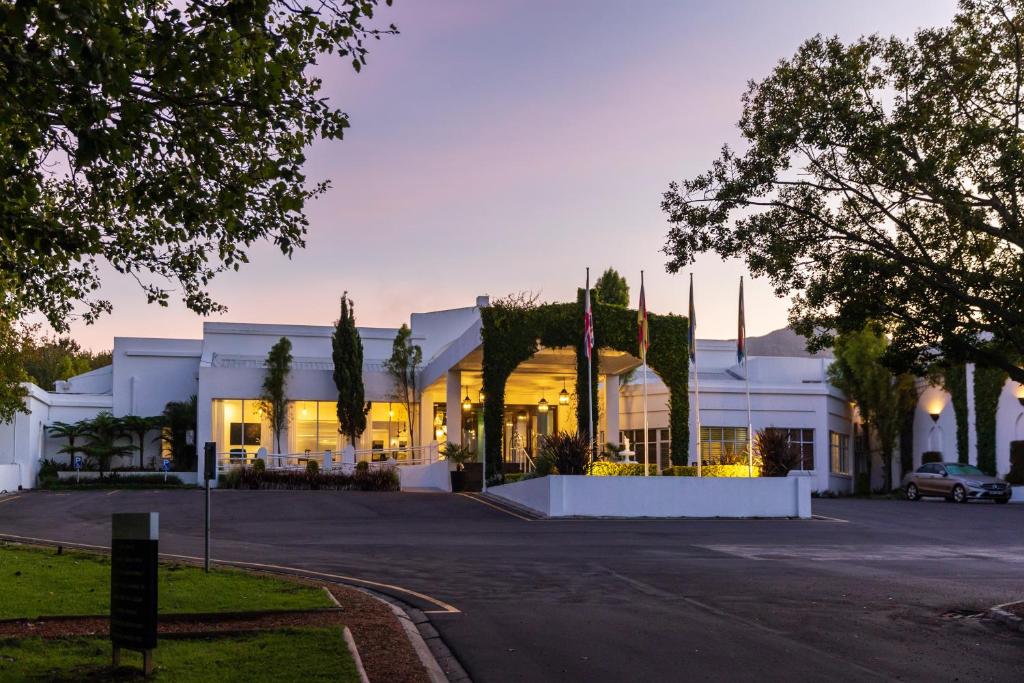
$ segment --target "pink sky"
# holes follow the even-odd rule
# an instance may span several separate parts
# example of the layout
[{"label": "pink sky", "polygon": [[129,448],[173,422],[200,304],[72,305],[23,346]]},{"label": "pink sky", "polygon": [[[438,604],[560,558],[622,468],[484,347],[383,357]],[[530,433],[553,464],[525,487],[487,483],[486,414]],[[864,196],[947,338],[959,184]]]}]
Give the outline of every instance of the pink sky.
[{"label": "pink sky", "polygon": [[[792,55],[801,40],[820,32],[851,39],[865,33],[910,35],[916,27],[947,23],[955,8],[952,0],[868,0],[826,3],[818,0],[691,2],[678,1],[514,0],[484,2],[395,0],[395,8],[381,10],[381,20],[396,23],[402,34],[371,44],[370,65],[358,76],[337,60],[319,65],[332,101],[351,115],[352,129],[343,142],[319,143],[309,152],[308,177],[333,181],[330,193],[308,208],[311,223],[307,248],[288,261],[268,245],[252,249],[250,265],[216,280],[210,290],[230,311],[214,320],[329,325],[337,315],[338,296],[346,289],[355,300],[359,325],[398,326],[411,312],[472,305],[475,296],[533,289],[549,301],[572,299],[588,265],[595,274],[612,265],[628,278],[635,302],[641,269],[645,270],[648,307],[655,312],[686,312],[687,276],[665,274],[662,248],[667,225],[658,203],[669,181],[702,172],[724,142],[736,144],[740,99],[749,79],[764,77],[778,59]],[[203,320],[176,302],[168,309],[148,306],[134,282],[110,273],[103,292],[116,309],[91,327],[75,323],[72,335],[88,348],[110,348],[114,336],[199,337]],[[700,337],[727,338],[735,335],[737,282],[745,267],[707,254],[694,265]],[[746,288],[748,334],[760,334],[785,325],[787,301],[776,299],[766,282],[753,281]]]}]

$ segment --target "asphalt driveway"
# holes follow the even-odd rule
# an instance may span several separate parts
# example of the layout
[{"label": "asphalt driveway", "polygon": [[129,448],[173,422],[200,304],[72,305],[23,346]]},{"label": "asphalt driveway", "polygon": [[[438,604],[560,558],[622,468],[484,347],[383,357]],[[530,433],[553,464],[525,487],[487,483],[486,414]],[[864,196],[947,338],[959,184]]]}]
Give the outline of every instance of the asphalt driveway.
[{"label": "asphalt driveway", "polygon": [[[352,576],[398,587],[393,593],[423,610],[476,681],[805,680],[925,679],[1016,680],[1024,679],[1024,637],[1005,632],[974,615],[992,605],[1024,597],[1024,506],[956,505],[940,502],[815,500],[814,513],[828,518],[797,521],[524,521],[461,495],[264,491],[215,491],[213,556],[220,559],[277,564]],[[109,514],[116,511],[160,511],[162,552],[193,555],[202,553],[202,491],[181,490],[60,493],[30,492],[0,500],[0,533],[109,545]]]}]

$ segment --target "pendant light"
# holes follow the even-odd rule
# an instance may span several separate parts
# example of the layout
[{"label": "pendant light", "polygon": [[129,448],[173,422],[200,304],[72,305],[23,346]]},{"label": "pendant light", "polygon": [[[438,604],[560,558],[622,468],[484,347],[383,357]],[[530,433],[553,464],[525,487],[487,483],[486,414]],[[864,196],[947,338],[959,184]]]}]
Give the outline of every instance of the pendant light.
[{"label": "pendant light", "polygon": [[549,405],[544,397],[543,391],[542,396],[537,405],[537,409],[539,413],[547,413],[549,409]]},{"label": "pendant light", "polygon": [[520,409],[517,414],[517,420],[521,421],[525,421],[528,417],[527,413],[525,409]]},{"label": "pendant light", "polygon": [[467,411],[471,410],[472,406],[471,400],[467,390],[465,396],[463,399],[462,406],[463,411]]},{"label": "pendant light", "polygon": [[481,404],[484,403],[485,399],[485,395],[482,385],[478,393],[479,401]]},{"label": "pendant light", "polygon": [[565,386],[565,379],[563,376],[563,389],[559,392],[558,403],[561,405],[568,405],[570,401],[570,397]]}]

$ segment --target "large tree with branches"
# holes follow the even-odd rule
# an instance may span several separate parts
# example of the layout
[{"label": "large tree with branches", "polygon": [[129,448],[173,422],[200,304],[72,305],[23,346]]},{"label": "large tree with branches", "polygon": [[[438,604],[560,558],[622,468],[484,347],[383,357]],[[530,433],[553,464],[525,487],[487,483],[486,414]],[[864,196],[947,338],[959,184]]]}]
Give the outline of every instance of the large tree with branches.
[{"label": "large tree with branches", "polygon": [[[60,333],[76,315],[90,322],[112,306],[97,295],[103,263],[138,280],[149,301],[166,306],[173,292],[192,310],[202,314],[223,310],[205,291],[214,275],[246,264],[251,244],[271,240],[286,256],[304,245],[306,203],[327,190],[327,182],[308,182],[303,170],[306,149],[317,138],[340,139],[350,120],[326,100],[313,67],[321,57],[338,55],[358,71],[366,62],[367,40],[396,29],[373,26],[375,7],[390,0],[257,0],[252,2],[36,0],[0,3],[0,306],[0,334],[31,314],[41,314]],[[0,386],[0,417],[21,401],[10,383]]]},{"label": "large tree with branches", "polygon": [[1024,381],[1019,359],[1024,356],[1024,231],[1021,220],[1024,185],[1024,133],[1022,126],[1024,71],[1024,0],[962,0],[951,26],[922,30],[909,40],[868,36],[847,45],[837,38],[814,37],[745,93],[739,127],[747,149],[739,154],[727,146],[705,174],[670,186],[662,202],[672,224],[665,249],[672,273],[688,265],[699,252],[744,258],[753,274],[769,277],[779,295],[792,295],[791,323],[818,348],[832,343],[837,333],[861,331],[870,320],[883,323],[890,338],[885,360],[891,367],[924,371],[930,365],[968,361],[1001,368],[1017,381]]}]

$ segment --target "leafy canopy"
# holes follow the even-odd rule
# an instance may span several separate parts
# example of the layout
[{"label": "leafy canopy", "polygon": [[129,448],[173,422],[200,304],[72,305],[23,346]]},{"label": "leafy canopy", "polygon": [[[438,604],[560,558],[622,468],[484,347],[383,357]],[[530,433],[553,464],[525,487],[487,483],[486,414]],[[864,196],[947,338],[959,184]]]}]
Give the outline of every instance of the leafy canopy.
[{"label": "leafy canopy", "polygon": [[347,296],[346,292],[341,296],[340,313],[332,338],[333,378],[338,392],[337,411],[340,433],[346,436],[353,446],[365,430],[367,423],[366,416],[370,407],[365,400],[365,392],[363,380],[363,349],[360,335],[355,323],[353,302]]},{"label": "leafy canopy", "polygon": [[288,407],[287,383],[293,358],[291,353],[292,344],[289,338],[282,337],[270,348],[265,362],[266,372],[262,386],[260,400],[260,410],[267,419],[273,432],[277,453],[282,453],[281,444],[281,437],[287,425]]},{"label": "leafy canopy", "polygon": [[340,139],[349,122],[346,114],[332,107],[321,93],[321,81],[310,69],[324,54],[346,57],[357,71],[366,63],[366,39],[395,31],[367,28],[379,0],[333,0],[308,4],[286,0],[257,0],[253,2],[40,0],[0,5],[0,70],[4,91],[0,103],[0,316],[12,320],[37,311],[60,333],[78,309],[90,321],[111,306],[95,296],[102,262],[138,280],[150,301],[166,305],[172,288],[177,288],[187,307],[202,314],[223,309],[204,292],[212,276],[246,262],[248,246],[269,239],[286,255],[304,244],[306,202],[326,191],[327,183],[308,183],[304,174],[305,150],[316,138]]},{"label": "leafy canopy", "polygon": [[390,376],[394,384],[394,398],[406,408],[410,448],[416,444],[414,436],[418,422],[416,415],[417,374],[422,363],[422,350],[420,346],[413,343],[410,327],[403,323],[393,341],[392,355],[384,363],[384,369]]},{"label": "leafy canopy", "polygon": [[907,413],[913,409],[918,399],[914,376],[907,374],[894,375],[883,363],[889,342],[878,324],[870,324],[860,331],[845,333],[837,337],[834,350],[835,360],[828,368],[829,381],[855,403],[866,428],[874,433],[881,452],[885,489],[892,490],[892,455]]},{"label": "leafy canopy", "polygon": [[625,278],[618,273],[615,269],[609,267],[597,280],[594,287],[598,300],[607,304],[622,306],[628,306],[630,302],[629,297],[629,287]]},{"label": "leafy canopy", "polygon": [[672,224],[665,249],[672,273],[687,266],[699,252],[714,251],[724,257],[744,257],[753,275],[768,276],[779,295],[792,295],[791,323],[818,348],[832,343],[836,333],[859,331],[870,321],[880,321],[891,336],[885,360],[894,366],[921,371],[936,363],[973,362],[1002,368],[1018,381],[1024,381],[1024,370],[1016,365],[1024,350],[1024,231],[1021,221],[1024,165],[1022,118],[1024,71],[1024,0],[963,0],[951,26],[922,30],[909,40],[868,36],[849,44],[819,35],[805,42],[792,58],[781,61],[766,79],[752,83],[744,96],[740,128],[747,150],[739,154],[726,146],[707,172],[669,187],[662,204]]}]

